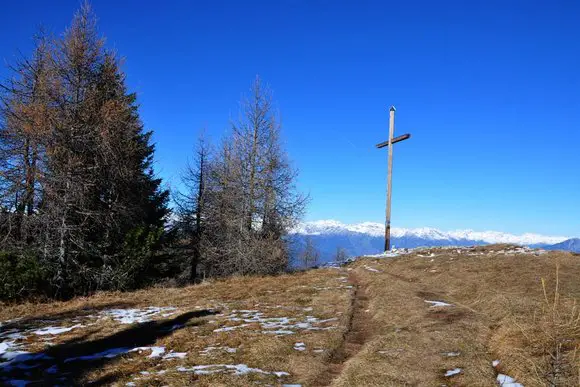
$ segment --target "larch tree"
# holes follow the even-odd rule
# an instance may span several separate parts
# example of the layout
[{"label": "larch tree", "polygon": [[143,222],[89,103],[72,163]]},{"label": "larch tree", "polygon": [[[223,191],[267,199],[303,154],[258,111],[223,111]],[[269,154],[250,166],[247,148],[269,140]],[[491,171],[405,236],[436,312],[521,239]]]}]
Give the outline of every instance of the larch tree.
[{"label": "larch tree", "polygon": [[35,223],[34,215],[39,209],[42,199],[41,191],[42,181],[45,170],[45,158],[46,140],[50,133],[52,110],[49,95],[52,80],[50,64],[50,48],[46,37],[42,33],[35,38],[36,45],[32,59],[23,58],[12,68],[14,75],[9,81],[1,84],[0,107],[0,204],[4,214],[0,220],[0,239],[7,245],[18,245],[25,246],[31,243],[35,232],[33,228]]},{"label": "larch tree", "polygon": [[193,161],[189,162],[181,176],[181,181],[184,188],[182,191],[177,193],[175,202],[177,207],[178,223],[180,229],[189,242],[189,248],[191,256],[190,261],[190,282],[195,282],[199,264],[202,259],[202,254],[206,224],[208,217],[207,200],[208,202],[208,179],[210,178],[212,163],[212,158],[211,145],[203,130],[199,136],[195,148]]}]

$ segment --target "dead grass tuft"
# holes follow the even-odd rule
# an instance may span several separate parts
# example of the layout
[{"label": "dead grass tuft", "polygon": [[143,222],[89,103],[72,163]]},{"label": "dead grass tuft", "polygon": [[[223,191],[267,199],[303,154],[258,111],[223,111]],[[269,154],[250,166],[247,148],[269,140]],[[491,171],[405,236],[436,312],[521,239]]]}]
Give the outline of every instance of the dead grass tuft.
[{"label": "dead grass tuft", "polygon": [[532,316],[513,315],[508,317],[498,332],[493,344],[494,348],[501,357],[510,360],[510,372],[519,377],[528,386],[565,386],[580,385],[580,311],[578,307],[576,298],[567,296],[561,293],[560,284],[560,268],[557,264],[555,280],[550,284],[545,278],[541,278],[541,286],[543,294],[543,302],[536,307]]}]

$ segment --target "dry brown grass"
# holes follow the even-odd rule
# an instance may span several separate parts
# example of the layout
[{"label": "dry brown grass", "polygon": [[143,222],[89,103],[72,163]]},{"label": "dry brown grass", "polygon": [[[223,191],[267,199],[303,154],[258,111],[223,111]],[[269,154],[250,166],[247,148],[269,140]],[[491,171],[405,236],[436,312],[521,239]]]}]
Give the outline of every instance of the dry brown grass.
[{"label": "dry brown grass", "polygon": [[[507,245],[495,245],[468,250],[432,249],[393,259],[371,260],[359,260],[352,267],[367,286],[371,295],[370,315],[377,326],[374,336],[357,356],[350,360],[336,385],[387,385],[391,386],[412,385],[428,386],[435,385],[494,386],[497,371],[513,376],[526,386],[567,386],[578,385],[578,346],[580,337],[576,301],[580,295],[580,262],[578,257],[568,253],[556,252],[540,255],[510,253]],[[545,294],[541,283],[554,284],[559,278],[558,300],[549,304],[545,301],[554,299]],[[446,301],[454,307],[429,307],[425,300]],[[452,377],[444,377],[445,371],[461,367],[461,373]],[[492,360],[501,360],[498,371],[491,366]],[[442,354],[459,351],[459,356],[449,357]],[[381,270],[381,274],[370,271],[364,265]],[[554,379],[554,367],[559,377]]]},{"label": "dry brown grass", "polygon": [[[73,325],[72,320],[80,314],[90,314],[102,309],[122,307],[138,308],[152,306],[173,306],[179,308],[178,314],[202,310],[217,310],[220,314],[190,319],[184,328],[158,337],[146,346],[164,346],[168,351],[187,352],[186,359],[161,360],[147,358],[148,352],[140,355],[133,353],[111,359],[78,376],[77,383],[98,382],[108,384],[134,382],[138,385],[209,385],[246,386],[255,383],[273,384],[287,382],[310,384],[325,370],[328,356],[341,341],[342,332],[341,323],[350,303],[352,289],[338,278],[346,274],[338,270],[316,270],[301,274],[272,277],[253,277],[237,278],[178,289],[152,289],[129,293],[101,293],[89,298],[44,304],[28,304],[9,306],[0,310],[0,320],[23,318],[15,323],[21,326],[53,318],[60,327]],[[336,326],[332,329],[318,330],[296,329],[294,334],[280,336],[262,333],[263,329],[258,323],[254,322],[245,327],[225,332],[214,332],[215,329],[242,324],[226,319],[235,310],[258,310],[269,318],[286,317],[305,322],[308,315],[321,319],[337,318],[331,321],[314,325],[321,327]],[[54,337],[53,343],[66,350],[71,342],[79,339],[90,348],[83,348],[83,354],[99,352],[102,346],[91,350],[90,345],[95,346],[129,328],[110,319],[103,319],[95,326],[74,330]],[[269,372],[280,371],[287,372],[289,376],[280,377],[258,373],[250,373],[239,376],[218,373],[210,375],[196,375],[191,372],[177,372],[177,366],[186,368],[207,364],[242,364]],[[48,350],[42,342],[29,342],[28,350],[40,352]],[[293,349],[296,342],[305,343],[306,351],[300,351]],[[201,352],[208,347],[221,347],[206,354]],[[136,330],[136,336],[150,333]],[[223,348],[236,348],[235,354]],[[112,348],[124,344],[111,342]],[[142,346],[137,337],[135,346]]]},{"label": "dry brown grass", "polygon": [[[163,346],[176,352],[188,352],[185,359],[163,360],[133,353],[108,360],[79,375],[78,382],[98,381],[104,384],[133,382],[139,385],[202,385],[245,386],[259,384],[299,383],[305,386],[332,384],[338,386],[493,386],[498,372],[510,375],[526,386],[580,386],[580,314],[577,303],[580,296],[580,256],[561,252],[519,254],[507,244],[470,249],[430,249],[391,259],[362,259],[340,270],[328,269],[275,277],[254,277],[236,278],[177,289],[157,288],[130,293],[103,293],[66,302],[12,305],[0,309],[0,321],[20,317],[19,324],[34,324],[40,319],[54,319],[53,325],[71,325],[76,316],[110,308],[139,308],[151,306],[176,306],[179,315],[193,311],[218,310],[220,315],[196,315],[188,320],[184,328],[153,338],[147,345]],[[268,317],[289,317],[303,322],[308,315],[323,319],[337,318],[318,326],[336,328],[325,330],[296,329],[295,334],[278,336],[262,333],[263,328],[256,322],[228,332],[214,332],[216,328],[241,324],[226,317],[235,310],[258,310]],[[66,351],[75,342],[94,346],[111,338],[123,340],[123,333],[131,328],[109,319],[101,319],[98,324],[56,336],[52,342]],[[201,375],[177,371],[177,367],[191,367],[205,364],[243,364],[266,371],[284,371],[291,375],[281,377],[257,373],[236,376],[224,373]],[[47,351],[46,343],[30,340],[28,350]],[[454,306],[431,307],[424,300],[443,301]],[[146,336],[159,326],[133,332],[138,336]],[[458,375],[446,378],[445,371],[462,368]],[[294,350],[295,342],[304,342],[306,351]],[[502,360],[498,368],[491,367],[492,360]],[[202,350],[212,347],[221,347],[204,355]],[[354,290],[350,285],[359,285],[356,299]],[[235,353],[227,352],[224,347],[237,349]],[[458,356],[447,356],[452,351]]]}]

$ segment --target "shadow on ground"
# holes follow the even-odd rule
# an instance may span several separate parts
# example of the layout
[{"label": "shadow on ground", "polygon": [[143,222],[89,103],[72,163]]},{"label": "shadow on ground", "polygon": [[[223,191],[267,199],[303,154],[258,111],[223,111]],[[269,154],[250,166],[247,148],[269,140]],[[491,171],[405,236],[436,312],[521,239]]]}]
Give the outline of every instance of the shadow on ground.
[{"label": "shadow on ground", "polygon": [[[0,384],[33,386],[58,385],[86,385],[85,375],[106,365],[119,360],[121,355],[128,353],[134,348],[153,346],[157,340],[187,326],[203,325],[204,320],[190,322],[190,320],[220,313],[212,310],[201,310],[184,313],[171,319],[141,323],[106,337],[94,340],[85,341],[86,337],[76,338],[43,351],[35,353],[22,353],[17,355],[8,363],[0,364]],[[115,382],[119,375],[111,374],[89,384],[94,385],[108,385]]]}]

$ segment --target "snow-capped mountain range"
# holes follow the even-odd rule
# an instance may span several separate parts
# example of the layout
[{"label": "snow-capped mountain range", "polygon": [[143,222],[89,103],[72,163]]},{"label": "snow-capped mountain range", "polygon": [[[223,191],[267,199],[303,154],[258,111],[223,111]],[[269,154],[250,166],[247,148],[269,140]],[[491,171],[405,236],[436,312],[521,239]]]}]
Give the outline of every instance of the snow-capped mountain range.
[{"label": "snow-capped mountain range", "polygon": [[[384,224],[369,222],[353,224],[346,224],[333,220],[321,220],[301,223],[290,232],[290,237],[296,244],[296,249],[299,250],[304,244],[307,237],[311,238],[321,254],[321,261],[326,262],[332,260],[338,248],[344,248],[350,256],[381,253],[384,241]],[[444,231],[433,228],[417,228],[413,229],[401,228],[391,228],[392,245],[401,248],[409,248],[425,246],[466,246],[499,243],[505,243],[522,245],[534,247],[547,247],[556,246],[570,239],[564,236],[550,236],[528,233],[517,235],[494,231],[480,231],[466,230]]]},{"label": "snow-capped mountain range", "polygon": [[[413,237],[427,240],[440,241],[446,240],[450,241],[459,240],[465,240],[478,241],[486,243],[508,243],[524,245],[557,244],[570,238],[563,236],[548,236],[530,233],[518,235],[494,231],[479,231],[467,230],[443,231],[433,228],[424,227],[411,229],[405,228],[391,228],[391,236],[394,238],[406,238]],[[370,222],[366,222],[354,224],[346,224],[333,220],[322,220],[302,223],[292,230],[290,233],[306,235],[340,234],[357,233],[365,234],[376,237],[384,237],[385,228],[384,224]]]}]

